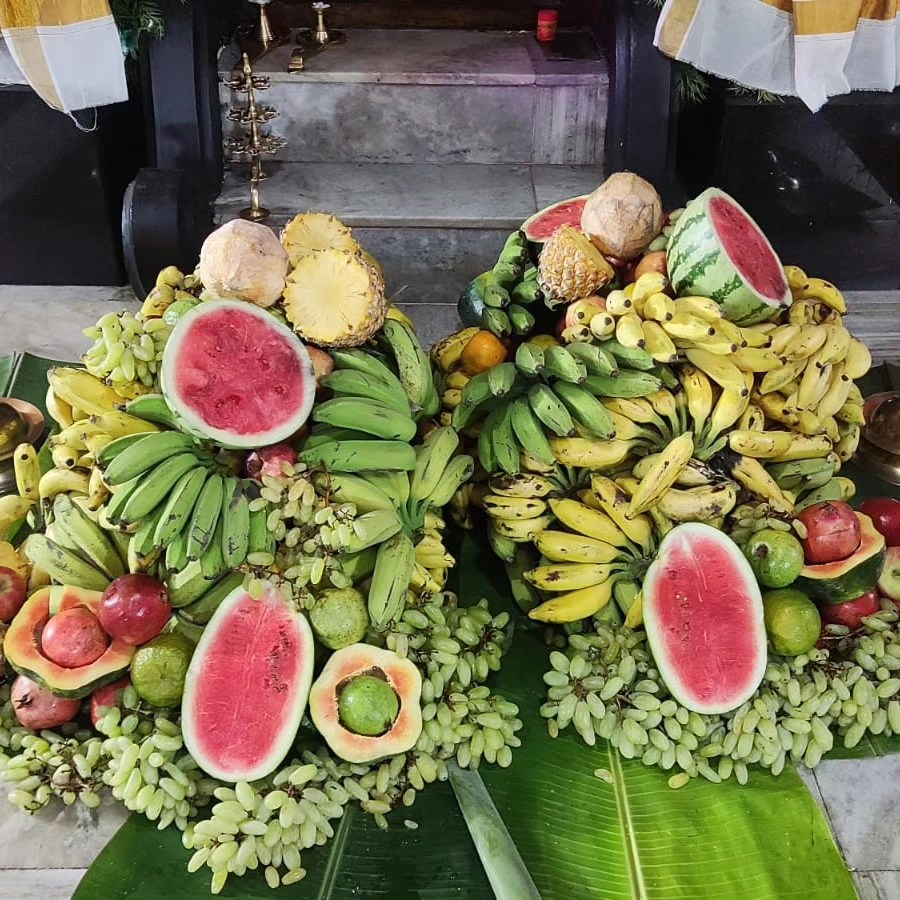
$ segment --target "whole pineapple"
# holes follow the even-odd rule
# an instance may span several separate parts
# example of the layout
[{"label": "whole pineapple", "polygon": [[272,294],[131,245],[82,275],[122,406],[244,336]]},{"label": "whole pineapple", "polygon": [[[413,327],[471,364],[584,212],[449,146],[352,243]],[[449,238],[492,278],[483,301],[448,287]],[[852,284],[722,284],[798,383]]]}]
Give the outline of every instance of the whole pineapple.
[{"label": "whole pineapple", "polygon": [[594,294],[614,277],[614,269],[586,236],[572,226],[562,225],[544,245],[539,259],[539,281],[542,289],[553,302],[572,302]]}]

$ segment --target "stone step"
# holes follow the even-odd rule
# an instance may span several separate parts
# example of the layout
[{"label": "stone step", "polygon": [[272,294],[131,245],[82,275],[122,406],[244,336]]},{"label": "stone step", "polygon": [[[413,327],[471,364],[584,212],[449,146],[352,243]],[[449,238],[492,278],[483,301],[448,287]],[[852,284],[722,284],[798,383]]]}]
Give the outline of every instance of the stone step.
[{"label": "stone step", "polygon": [[[270,79],[270,88],[257,94],[258,102],[272,105],[279,114],[265,127],[288,142],[277,154],[281,161],[334,162],[441,162],[495,164],[597,164],[602,161],[609,83],[606,62],[586,32],[571,44],[578,59],[557,58],[527,33],[430,30],[348,29],[346,43],[332,46],[306,60],[303,72],[288,73],[292,45],[279,46],[257,61],[253,71]],[[220,91],[226,137],[243,131],[226,117],[229,108],[246,104],[245,95],[234,93],[223,84]],[[219,60],[223,77],[227,77],[238,58],[232,47]]]},{"label": "stone step", "polygon": [[[601,166],[357,163],[295,163],[273,162],[266,165],[268,177],[261,185],[261,203],[272,211],[267,223],[277,232],[292,215],[312,209],[331,212],[352,227],[361,244],[378,259],[384,269],[388,293],[414,302],[453,303],[470,279],[493,264],[508,234],[537,210],[562,199],[591,192],[604,178]],[[216,208],[217,224],[237,217],[249,201],[247,166],[229,168]]]}]

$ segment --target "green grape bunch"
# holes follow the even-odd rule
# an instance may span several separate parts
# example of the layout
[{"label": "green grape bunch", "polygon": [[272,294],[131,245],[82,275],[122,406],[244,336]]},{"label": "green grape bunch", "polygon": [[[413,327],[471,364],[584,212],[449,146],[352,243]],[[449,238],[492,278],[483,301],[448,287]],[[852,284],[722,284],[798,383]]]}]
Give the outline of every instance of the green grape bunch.
[{"label": "green grape bunch", "polygon": [[100,318],[95,326],[84,329],[83,334],[95,342],[81,358],[86,368],[93,375],[104,380],[117,390],[137,382],[149,389],[158,388],[158,372],[165,346],[173,327],[161,318],[143,319],[126,310],[120,313],[110,312]]}]

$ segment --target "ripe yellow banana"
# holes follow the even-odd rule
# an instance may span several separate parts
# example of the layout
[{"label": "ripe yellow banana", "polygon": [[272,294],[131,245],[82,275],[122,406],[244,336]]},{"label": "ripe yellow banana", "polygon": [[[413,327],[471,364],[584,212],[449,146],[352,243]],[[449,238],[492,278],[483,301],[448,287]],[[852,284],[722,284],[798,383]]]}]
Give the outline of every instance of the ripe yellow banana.
[{"label": "ripe yellow banana", "polygon": [[624,346],[631,349],[644,347],[645,341],[642,325],[642,319],[634,312],[629,312],[619,318],[616,323],[615,334],[618,341]]},{"label": "ripe yellow banana", "polygon": [[655,361],[662,363],[668,363],[675,362],[678,357],[678,351],[674,343],[658,321],[644,320],[642,326],[644,341],[644,349],[649,352]]},{"label": "ripe yellow banana", "polygon": [[152,288],[147,295],[143,303],[139,314],[142,319],[158,318],[162,317],[166,310],[175,301],[175,292],[171,285],[166,284]]},{"label": "ripe yellow banana", "polygon": [[14,472],[17,492],[22,497],[30,501],[35,501],[39,499],[39,484],[41,477],[41,473],[36,450],[32,444],[25,442],[17,446],[13,454]]},{"label": "ripe yellow banana", "polygon": [[806,326],[812,324],[817,324],[816,311],[817,301],[802,299],[795,299],[788,311],[788,323],[802,326]]},{"label": "ripe yellow banana", "polygon": [[671,320],[674,316],[676,311],[674,304],[669,296],[661,292],[657,292],[647,297],[643,305],[642,316],[646,319],[651,319],[660,323]]},{"label": "ripe yellow banana", "polygon": [[655,294],[660,294],[667,288],[669,283],[667,277],[660,272],[646,272],[635,280],[631,296],[632,302],[636,304],[644,302]]},{"label": "ripe yellow banana", "polygon": [[767,418],[784,425],[793,430],[799,430],[799,417],[788,405],[788,399],[781,392],[773,392],[765,395],[755,395],[754,402],[762,408]]},{"label": "ripe yellow banana", "polygon": [[750,492],[766,500],[771,504],[788,513],[793,513],[793,503],[785,494],[774,479],[765,469],[759,460],[744,456],[738,456],[730,467],[731,476]]},{"label": "ripe yellow banana", "polygon": [[807,274],[800,267],[792,265],[786,265],[784,269],[788,284],[792,292],[800,294],[807,289],[809,281]]},{"label": "ripe yellow banana", "polygon": [[846,314],[846,302],[840,291],[832,284],[820,278],[813,277],[807,279],[807,283],[801,294],[801,298],[805,300],[812,299],[823,303],[830,308],[841,314]]},{"label": "ripe yellow banana", "polygon": [[743,430],[762,431],[765,427],[765,412],[755,403],[750,403],[742,415],[739,421],[738,427]]},{"label": "ripe yellow banana", "polygon": [[712,411],[714,400],[712,385],[707,375],[698,367],[689,364],[680,367],[678,374],[686,395],[688,411],[694,422],[694,428],[697,432],[704,426]]},{"label": "ripe yellow banana", "polygon": [[860,426],[852,425],[850,431],[840,438],[834,449],[841,463],[846,463],[850,461],[858,448],[861,434]]},{"label": "ripe yellow banana", "polygon": [[841,499],[848,501],[854,497],[857,489],[855,483],[849,478],[840,476],[834,479],[839,484],[841,491]]},{"label": "ripe yellow banana", "polygon": [[801,328],[799,324],[786,323],[778,326],[771,332],[771,336],[769,349],[778,354],[782,354],[788,345],[792,341],[800,334]]},{"label": "ripe yellow banana", "polygon": [[553,481],[545,476],[527,472],[522,472],[514,474],[494,474],[488,482],[492,493],[513,497],[543,498],[558,489]]},{"label": "ripe yellow banana", "polygon": [[744,393],[728,388],[722,391],[717,401],[709,420],[709,427],[705,436],[707,445],[716,437],[731,427],[740,417],[749,405],[750,399],[749,392]]},{"label": "ripe yellow banana", "polygon": [[622,549],[627,549],[629,545],[628,538],[624,533],[607,514],[599,510],[592,509],[583,503],[571,499],[549,500],[552,512],[562,524],[581,535],[598,540]]},{"label": "ripe yellow banana", "polygon": [[861,378],[870,370],[872,361],[871,354],[868,348],[863,342],[856,338],[852,338],[848,347],[845,359],[845,372],[851,379],[856,380]]},{"label": "ripe yellow banana", "polygon": [[455,409],[461,403],[462,397],[462,389],[446,389],[441,396],[442,405],[447,409]]},{"label": "ripe yellow banana", "polygon": [[611,564],[566,563],[553,563],[536,567],[524,573],[525,579],[542,590],[567,592],[589,587],[606,581],[615,569]]},{"label": "ripe yellow banana", "polygon": [[820,325],[807,323],[801,326],[796,336],[790,340],[780,352],[789,360],[798,359],[806,359],[818,351],[825,343],[829,335]]},{"label": "ripe yellow banana", "polygon": [[66,428],[71,425],[75,421],[72,408],[69,404],[57,397],[51,386],[48,386],[45,399],[45,405],[50,415],[57,424],[62,428]]},{"label": "ripe yellow banana", "polygon": [[769,431],[733,430],[728,433],[729,445],[734,451],[750,457],[768,459],[779,457],[790,450],[794,437],[793,433],[786,431]]},{"label": "ripe yellow banana", "polygon": [[711,353],[707,350],[697,347],[686,350],[687,358],[692,364],[703,371],[710,379],[718,384],[723,388],[730,388],[742,392],[746,390],[745,382],[742,373],[734,364],[724,357]]},{"label": "ripe yellow banana", "polygon": [[661,493],[671,487],[692,456],[694,448],[693,436],[689,431],[672,440],[655,461],[632,497],[626,515],[632,518],[654,505]]},{"label": "ripe yellow banana", "polygon": [[489,493],[482,498],[482,507],[492,518],[508,520],[519,519],[532,519],[544,515],[547,509],[546,502],[540,498],[528,497],[512,497],[504,495]]},{"label": "ripe yellow banana", "polygon": [[805,367],[797,395],[796,402],[797,411],[815,409],[824,396],[828,388],[832,372],[832,365],[819,366],[813,361]]},{"label": "ripe yellow banana", "polygon": [[[711,469],[704,463],[692,458],[681,472],[675,482],[677,486],[690,487],[701,486],[709,484],[714,480],[714,475]],[[659,454],[651,454],[640,459],[634,466],[632,472],[636,483],[640,481],[647,473]],[[618,479],[620,484],[623,479]]]},{"label": "ripe yellow banana", "polygon": [[663,329],[674,340],[687,341],[697,343],[701,343],[710,336],[710,322],[703,318],[684,311],[677,311],[672,319],[661,322]]},{"label": "ripe yellow banana", "polygon": [[454,371],[460,364],[460,360],[463,349],[479,330],[477,327],[469,327],[448,336],[434,345],[430,354],[432,362],[442,371],[448,373]]},{"label": "ripe yellow banana", "polygon": [[[853,402],[849,397],[835,416],[840,421],[851,424],[864,425],[865,421],[862,404]],[[851,395],[853,385],[851,383]]]},{"label": "ripe yellow banana", "polygon": [[620,558],[622,548],[584,535],[548,529],[537,535],[533,542],[542,556],[553,562],[584,563],[610,563]]},{"label": "ripe yellow banana", "polygon": [[590,328],[591,334],[599,340],[606,340],[612,337],[615,333],[616,321],[612,315],[607,313],[602,313],[593,317],[590,322]]},{"label": "ripe yellow banana", "polygon": [[780,368],[766,372],[759,384],[759,393],[766,394],[784,389],[803,373],[807,365],[806,357],[793,360],[786,360]]},{"label": "ripe yellow banana", "polygon": [[125,436],[144,433],[158,432],[162,430],[160,426],[156,424],[118,410],[98,415],[94,415],[90,417],[89,421],[107,435],[114,439]]},{"label": "ripe yellow banana", "polygon": [[617,438],[613,440],[603,440],[580,437],[568,437],[564,438],[552,437],[549,441],[555,458],[560,465],[573,466],[595,470],[606,470],[619,465],[627,459],[636,442]]},{"label": "ripe yellow banana", "polygon": [[628,538],[646,554],[650,553],[654,545],[652,523],[645,515],[628,516],[630,502],[629,496],[610,478],[594,474],[591,479],[591,490],[598,500],[600,507]]},{"label": "ripe yellow banana", "polygon": [[838,363],[833,365],[830,381],[826,391],[819,402],[815,411],[817,415],[823,419],[836,416],[847,401],[852,381],[845,373],[845,363]]},{"label": "ripe yellow banana", "polygon": [[611,600],[614,580],[610,577],[607,581],[567,593],[560,594],[530,610],[528,615],[532,620],[550,623],[559,623],[574,622],[594,615],[602,610]]},{"label": "ripe yellow banana", "polygon": [[89,491],[90,476],[87,471],[79,469],[59,469],[55,468],[48,471],[41,476],[38,487],[41,499],[51,499],[62,492],[75,493],[87,495]]},{"label": "ripe yellow banana", "polygon": [[90,415],[101,415],[115,410],[122,401],[121,395],[85,370],[69,367],[54,367],[48,371],[48,381],[55,394],[67,403],[84,411]]},{"label": "ripe yellow banana", "polygon": [[841,324],[826,324],[819,326],[826,331],[827,337],[825,342],[818,352],[816,358],[817,363],[822,366],[843,361],[849,351],[850,346],[853,339],[849,331]]},{"label": "ripe yellow banana", "polygon": [[756,373],[760,372],[767,373],[779,369],[784,365],[785,361],[782,357],[768,349],[764,348],[743,347],[732,355],[731,359],[740,370],[747,372]]},{"label": "ripe yellow banana", "polygon": [[546,529],[553,522],[553,517],[549,514],[527,519],[492,519],[492,523],[496,533],[513,541],[521,543],[530,543],[538,533]]},{"label": "ripe yellow banana", "polygon": [[8,494],[0,498],[0,539],[4,538],[10,527],[25,516],[33,505],[34,501],[16,494]]},{"label": "ripe yellow banana", "polygon": [[670,488],[661,495],[658,502],[658,510],[672,522],[707,522],[712,519],[726,515],[735,507],[738,495],[738,488],[733,482],[727,481],[715,485],[685,489]]},{"label": "ripe yellow banana", "polygon": [[[631,291],[627,292],[624,290],[613,290],[608,295],[605,302],[606,312],[611,315],[617,318],[634,311],[634,307],[630,295]],[[633,285],[629,286],[633,289]]]},{"label": "ripe yellow banana", "polygon": [[684,312],[698,317],[713,324],[719,321],[723,316],[721,308],[716,302],[706,297],[698,296],[685,296],[673,300],[677,313]]},{"label": "ripe yellow banana", "polygon": [[643,624],[642,593],[638,593],[631,605],[625,618],[624,624],[626,628],[636,629]]},{"label": "ripe yellow banana", "polygon": [[752,348],[770,348],[772,337],[772,333],[777,326],[775,323],[769,322],[748,326],[744,326],[739,329],[741,335],[743,339],[743,345]]},{"label": "ripe yellow banana", "polygon": [[110,495],[109,489],[103,479],[103,471],[98,467],[94,467],[91,471],[88,484],[87,507],[92,510],[97,510],[107,500]]},{"label": "ripe yellow banana", "polygon": [[464,371],[460,370],[448,373],[445,384],[446,383],[447,388],[462,390],[471,378]]}]

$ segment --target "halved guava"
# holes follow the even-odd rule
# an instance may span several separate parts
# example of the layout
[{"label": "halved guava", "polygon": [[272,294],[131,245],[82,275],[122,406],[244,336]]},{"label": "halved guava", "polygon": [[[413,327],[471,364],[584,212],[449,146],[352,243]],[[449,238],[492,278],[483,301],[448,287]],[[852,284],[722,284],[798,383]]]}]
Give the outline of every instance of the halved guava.
[{"label": "halved guava", "polygon": [[186,747],[207,774],[228,782],[259,780],[274,771],[290,751],[306,707],[313,672],[314,652],[313,636],[306,617],[273,586],[268,584],[261,597],[255,600],[242,586],[234,590],[217,608],[200,638],[188,669],[182,701],[182,731]]},{"label": "halved guava", "polygon": [[[413,663],[388,650],[357,642],[333,653],[310,691],[310,714],[314,724],[335,754],[347,762],[362,763],[405,752],[414,746],[422,730],[420,699],[422,682],[419,670]],[[376,681],[384,684],[387,690],[375,691]],[[383,729],[370,727],[374,723],[383,722]],[[345,691],[352,691],[352,695],[341,698]],[[364,730],[371,733],[357,733]]]},{"label": "halved guava", "polygon": [[303,342],[287,327],[259,307],[238,301],[208,301],[185,313],[177,323],[166,344],[160,372],[162,392],[183,430],[230,448],[257,448],[281,442],[295,434],[307,419],[314,403],[316,384],[311,361]]},{"label": "halved guava", "polygon": [[10,624],[3,641],[3,653],[10,666],[17,672],[43,685],[54,694],[61,697],[80,698],[92,693],[95,689],[120,677],[130,664],[135,648],[119,640],[113,640],[100,657],[90,664],[73,668],[64,667],[50,660],[42,653],[40,645],[41,632],[52,616],[63,611],[83,606],[96,615],[103,593],[70,586],[55,585],[40,589],[30,596]]},{"label": "halved guava", "polygon": [[643,582],[643,618],[653,656],[664,681],[673,697],[687,709],[706,714],[725,713],[741,705],[758,689],[767,665],[767,640],[761,594],[755,576],[740,548],[724,533],[703,523],[686,523],[675,527],[665,536]]}]

